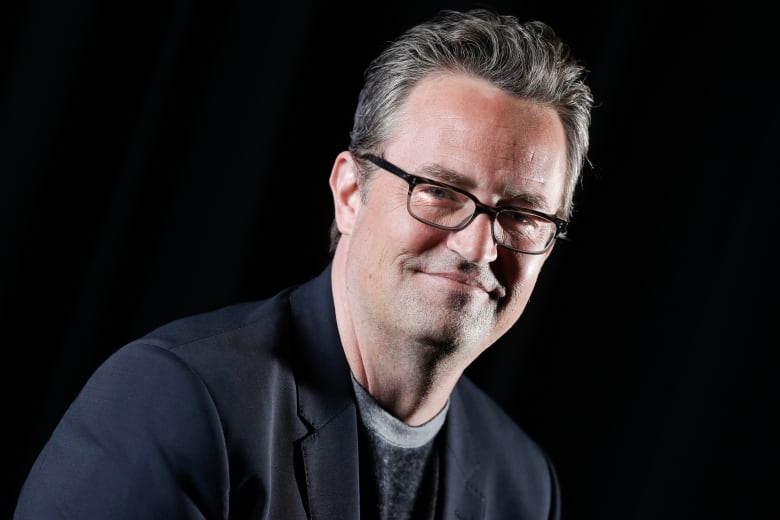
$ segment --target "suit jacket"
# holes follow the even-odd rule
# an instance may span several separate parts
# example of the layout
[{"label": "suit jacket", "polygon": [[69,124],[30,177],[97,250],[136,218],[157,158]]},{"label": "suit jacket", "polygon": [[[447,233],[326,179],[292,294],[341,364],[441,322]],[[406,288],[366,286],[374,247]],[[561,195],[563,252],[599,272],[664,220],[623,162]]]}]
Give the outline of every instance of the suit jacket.
[{"label": "suit jacket", "polygon": [[[85,519],[350,519],[359,517],[358,415],[349,370],[336,327],[329,265],[317,278],[259,302],[244,303],[174,321],[119,349],[96,370],[64,415],[35,462],[21,490],[14,520]],[[559,491],[555,471],[546,454],[488,397],[463,375],[451,396],[447,420],[439,435],[444,435],[436,515],[443,519],[551,519],[559,517]]]}]

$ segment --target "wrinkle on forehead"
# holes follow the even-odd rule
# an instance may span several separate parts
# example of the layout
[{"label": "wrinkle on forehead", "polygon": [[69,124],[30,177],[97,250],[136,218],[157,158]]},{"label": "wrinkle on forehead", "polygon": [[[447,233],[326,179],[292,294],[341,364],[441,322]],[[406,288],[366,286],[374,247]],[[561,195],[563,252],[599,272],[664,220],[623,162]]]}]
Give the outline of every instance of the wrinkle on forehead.
[{"label": "wrinkle on forehead", "polygon": [[[501,200],[514,202],[514,204],[520,203],[526,206],[536,208],[547,208],[550,202],[545,196],[533,190],[525,189],[517,185],[527,182],[543,186],[546,182],[546,178],[530,176],[526,174],[513,172],[507,178],[513,181],[511,186],[504,186],[500,194]],[[472,190],[480,184],[480,177],[476,175],[470,175],[468,171],[456,171],[438,164],[426,164],[420,168],[419,175],[462,187],[468,190]]]},{"label": "wrinkle on forehead", "polygon": [[483,202],[493,204],[529,204],[538,209],[557,210],[563,189],[566,155],[564,131],[558,116],[552,108],[514,97],[481,79],[461,76],[434,75],[417,84],[401,111],[396,130],[388,148],[392,153],[390,158],[402,161],[398,166],[410,168],[409,172],[437,179],[487,197]]},{"label": "wrinkle on forehead", "polygon": [[[436,136],[439,149],[443,150],[444,158],[462,163],[461,169],[465,172],[489,170],[515,178],[543,184],[547,182],[546,170],[557,163],[557,158],[551,155],[550,150],[540,148],[540,135],[549,135],[549,129],[533,125],[519,128],[506,125],[499,126],[483,124],[484,131],[475,131],[473,121],[460,121],[464,118],[450,116],[446,118],[430,117],[427,121],[446,121],[445,125],[439,125],[440,131]],[[446,150],[456,150],[467,153],[452,154]]]}]

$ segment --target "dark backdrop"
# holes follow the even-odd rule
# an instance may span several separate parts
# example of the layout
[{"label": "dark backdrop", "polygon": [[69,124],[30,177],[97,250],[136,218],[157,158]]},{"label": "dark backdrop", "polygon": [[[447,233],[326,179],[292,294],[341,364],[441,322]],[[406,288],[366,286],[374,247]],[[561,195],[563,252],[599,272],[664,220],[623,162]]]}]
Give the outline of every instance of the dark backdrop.
[{"label": "dark backdrop", "polygon": [[[216,2],[160,1],[147,6],[137,2],[29,0],[0,7],[0,324],[2,333],[4,450],[1,515],[10,517],[20,485],[45,440],[93,369],[122,344],[169,320],[238,301],[261,298],[319,272],[327,260],[327,231],[333,210],[326,181],[335,155],[345,148],[363,69],[389,38],[442,7],[473,7],[477,3],[418,1],[348,7],[329,2],[272,3],[243,0]],[[593,117],[591,157],[594,167],[586,172],[569,241],[559,245],[542,273],[535,295],[519,325],[478,360],[468,373],[549,451],[560,472],[566,520],[778,519],[777,385],[777,234],[778,50],[776,21],[748,2],[685,4],[646,0],[589,2],[547,1],[482,3],[524,18],[539,18],[555,26],[589,69],[597,104]]]}]

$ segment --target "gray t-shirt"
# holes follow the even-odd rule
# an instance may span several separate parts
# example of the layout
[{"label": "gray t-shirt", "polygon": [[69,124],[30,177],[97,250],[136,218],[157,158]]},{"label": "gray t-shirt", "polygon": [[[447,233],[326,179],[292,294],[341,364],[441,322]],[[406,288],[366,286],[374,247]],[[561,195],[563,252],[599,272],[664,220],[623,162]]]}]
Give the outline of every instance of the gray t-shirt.
[{"label": "gray t-shirt", "polygon": [[410,426],[383,409],[357,381],[352,378],[361,421],[360,442],[361,466],[361,482],[366,484],[361,488],[361,509],[363,516],[380,520],[432,520],[435,516],[439,466],[435,439],[446,419],[449,403],[433,418],[421,426]]}]

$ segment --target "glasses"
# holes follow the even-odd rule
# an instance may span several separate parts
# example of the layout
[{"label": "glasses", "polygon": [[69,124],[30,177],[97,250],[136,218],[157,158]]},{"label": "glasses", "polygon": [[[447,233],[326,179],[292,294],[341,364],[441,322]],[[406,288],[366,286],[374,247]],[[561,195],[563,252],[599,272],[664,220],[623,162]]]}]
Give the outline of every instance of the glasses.
[{"label": "glasses", "polygon": [[482,203],[471,193],[453,186],[431,179],[410,174],[399,167],[378,156],[371,154],[360,155],[380,168],[401,178],[408,183],[407,210],[412,217],[419,221],[439,229],[454,231],[465,229],[481,212],[490,215],[492,235],[495,243],[516,252],[535,255],[544,253],[550,247],[554,240],[564,234],[568,226],[568,221],[533,210],[505,206],[491,207]]}]

